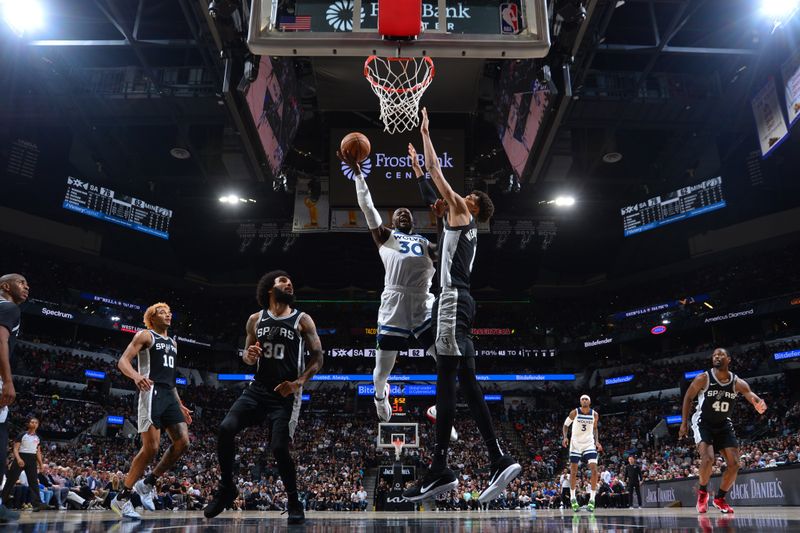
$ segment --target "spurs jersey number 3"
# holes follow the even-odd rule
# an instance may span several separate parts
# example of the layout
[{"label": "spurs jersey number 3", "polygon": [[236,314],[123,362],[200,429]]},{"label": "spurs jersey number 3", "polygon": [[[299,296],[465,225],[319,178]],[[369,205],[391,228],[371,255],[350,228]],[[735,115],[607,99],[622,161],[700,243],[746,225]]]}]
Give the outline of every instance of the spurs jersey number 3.
[{"label": "spurs jersey number 3", "polygon": [[583,413],[580,407],[576,409],[577,415],[571,427],[571,448],[583,448],[590,445],[594,446],[594,430],[595,418],[593,409],[587,414]]},{"label": "spurs jersey number 3", "polygon": [[708,386],[698,396],[698,403],[692,419],[694,424],[702,424],[713,427],[718,427],[733,423],[730,418],[737,395],[735,388],[736,376],[731,372],[729,382],[722,383],[717,379],[713,370],[708,370]]},{"label": "spurs jersey number 3", "polygon": [[174,340],[166,336],[162,336],[149,329],[149,331],[153,339],[153,343],[150,347],[143,350],[138,354],[138,361],[139,373],[153,381],[154,383],[171,387],[175,387],[176,379],[177,346]]},{"label": "spurs jersey number 3", "polygon": [[384,286],[394,286],[413,287],[429,289],[434,272],[434,267],[429,252],[429,240],[417,234],[409,235],[395,230],[379,249],[379,253],[385,268]]},{"label": "spurs jersey number 3", "polygon": [[271,390],[280,383],[297,379],[304,369],[304,341],[298,329],[303,313],[295,309],[291,314],[285,317],[275,317],[267,310],[261,310],[256,326],[256,337],[262,347],[262,354],[258,360],[255,381]]}]

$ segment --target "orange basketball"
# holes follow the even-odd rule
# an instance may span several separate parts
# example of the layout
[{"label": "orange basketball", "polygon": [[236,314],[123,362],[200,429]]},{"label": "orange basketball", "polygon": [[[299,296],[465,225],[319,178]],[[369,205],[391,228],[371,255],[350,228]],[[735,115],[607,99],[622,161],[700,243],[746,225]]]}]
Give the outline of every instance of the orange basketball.
[{"label": "orange basketball", "polygon": [[351,132],[344,136],[340,145],[340,151],[344,158],[349,160],[353,160],[359,163],[367,158],[371,151],[371,145],[369,139],[363,134],[359,132]]}]

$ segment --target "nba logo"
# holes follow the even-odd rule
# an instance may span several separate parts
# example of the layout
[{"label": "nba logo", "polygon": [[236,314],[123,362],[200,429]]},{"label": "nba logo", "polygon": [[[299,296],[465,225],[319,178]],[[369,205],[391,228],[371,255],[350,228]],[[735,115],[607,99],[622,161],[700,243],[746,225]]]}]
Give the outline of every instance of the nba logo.
[{"label": "nba logo", "polygon": [[508,35],[508,34],[515,35],[519,33],[519,17],[518,6],[513,3],[500,3],[501,27],[501,34]]}]

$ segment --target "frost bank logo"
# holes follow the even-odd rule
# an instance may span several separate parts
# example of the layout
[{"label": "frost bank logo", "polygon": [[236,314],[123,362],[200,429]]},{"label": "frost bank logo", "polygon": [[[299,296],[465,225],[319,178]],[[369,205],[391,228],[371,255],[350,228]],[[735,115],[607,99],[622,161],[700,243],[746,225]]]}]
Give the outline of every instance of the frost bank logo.
[{"label": "frost bank logo", "polygon": [[[352,31],[353,27],[353,0],[339,0],[330,4],[326,12],[326,19],[329,25],[336,31]],[[365,12],[362,5],[360,12],[360,19],[363,24],[365,17]]]},{"label": "frost bank logo", "polygon": [[[360,162],[361,172],[363,177],[367,178],[370,173],[372,168],[372,161],[368,158]],[[344,175],[351,181],[355,179],[355,175],[350,166],[343,162],[341,162],[341,169]]]}]

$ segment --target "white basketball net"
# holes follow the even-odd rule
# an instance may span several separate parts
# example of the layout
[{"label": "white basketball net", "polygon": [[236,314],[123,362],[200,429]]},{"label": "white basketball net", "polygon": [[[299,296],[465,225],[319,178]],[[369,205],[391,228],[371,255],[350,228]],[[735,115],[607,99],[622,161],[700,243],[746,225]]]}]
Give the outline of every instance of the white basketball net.
[{"label": "white basketball net", "polygon": [[434,77],[434,64],[430,57],[412,58],[382,58],[375,56],[369,56],[365,63],[364,74],[374,93],[378,96],[380,104],[380,118],[385,126],[383,130],[391,134],[409,131],[417,127],[419,123],[419,104],[422,96]]}]

